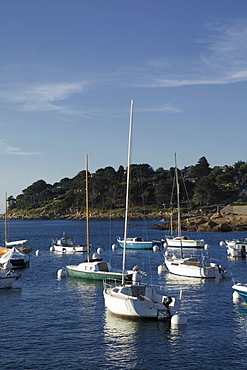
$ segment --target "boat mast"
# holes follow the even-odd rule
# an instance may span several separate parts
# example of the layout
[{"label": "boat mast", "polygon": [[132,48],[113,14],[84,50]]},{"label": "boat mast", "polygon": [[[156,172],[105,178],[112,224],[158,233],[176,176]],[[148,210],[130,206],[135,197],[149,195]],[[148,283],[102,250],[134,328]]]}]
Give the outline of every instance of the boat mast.
[{"label": "boat mast", "polygon": [[128,218],[129,198],[129,192],[130,172],[130,163],[131,149],[132,131],[133,111],[133,106],[134,100],[132,99],[130,103],[130,118],[129,131],[128,150],[127,172],[127,179],[126,198],[125,217],[124,239],[123,261],[122,270],[122,284],[124,284],[125,265],[126,259],[126,243],[128,224]]},{"label": "boat mast", "polygon": [[5,248],[7,246],[8,238],[8,213],[7,215],[8,211],[7,195],[7,193],[5,193],[5,227],[4,231],[5,229],[4,236],[4,244]]},{"label": "boat mast", "polygon": [[178,221],[178,236],[180,241],[181,251],[181,256],[183,259],[182,241],[181,223],[181,219],[180,202],[180,196],[179,185],[178,176],[177,161],[176,152],[175,154],[175,175],[176,179],[177,197],[177,203]]},{"label": "boat mast", "polygon": [[89,227],[89,202],[88,185],[88,155],[86,155],[86,229],[87,247],[87,257],[88,263],[90,260],[90,244]]}]

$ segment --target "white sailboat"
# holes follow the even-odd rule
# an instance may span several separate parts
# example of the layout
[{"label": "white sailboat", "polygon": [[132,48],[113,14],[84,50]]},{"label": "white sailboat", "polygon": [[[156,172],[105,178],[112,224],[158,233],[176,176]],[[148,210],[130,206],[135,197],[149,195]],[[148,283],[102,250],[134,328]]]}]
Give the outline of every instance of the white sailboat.
[{"label": "white sailboat", "polygon": [[[197,278],[216,278],[231,277],[231,274],[227,272],[227,270],[216,261],[210,258],[209,256],[202,253],[199,255],[191,255],[188,257],[184,257],[183,252],[183,248],[188,248],[188,244],[183,239],[181,235],[180,210],[179,188],[178,175],[177,169],[176,154],[175,155],[175,171],[177,191],[178,209],[178,237],[180,250],[180,257],[178,257],[173,253],[165,252],[165,265],[168,271],[173,274],[183,276]],[[206,250],[206,244],[205,247]],[[192,247],[195,248],[195,246]]]},{"label": "white sailboat", "polygon": [[145,284],[141,282],[141,274],[137,272],[133,274],[132,283],[124,283],[124,276],[126,256],[126,246],[128,217],[129,195],[130,169],[130,161],[131,141],[132,131],[133,109],[133,100],[131,100],[130,111],[130,124],[129,133],[128,156],[127,179],[126,199],[125,218],[124,243],[122,273],[122,284],[113,286],[104,282],[104,288],[103,292],[105,305],[110,312],[116,315],[132,318],[146,318],[167,319],[174,315],[180,306],[181,300],[181,295],[179,298],[175,298],[157,293],[152,285]]},{"label": "white sailboat", "polygon": [[[5,214],[4,233],[4,247],[0,247],[0,256],[3,255],[9,251],[14,247],[26,254],[27,254],[33,251],[31,250],[33,249],[25,247],[25,243],[28,241],[26,239],[24,240],[10,241],[9,243],[8,238],[8,207],[7,205],[8,201],[7,197],[7,193],[5,193]],[[26,260],[30,258],[28,257],[27,257]]]},{"label": "white sailboat", "polygon": [[[109,262],[104,261],[100,258],[96,257],[97,258],[90,258],[90,250],[91,246],[90,244],[89,221],[89,206],[88,183],[88,156],[86,156],[86,233],[87,241],[86,246],[87,256],[87,260],[77,265],[68,265],[66,266],[68,273],[70,277],[89,279],[96,280],[102,280],[106,279],[117,280],[122,281],[122,275],[121,270],[117,271],[112,267]],[[127,280],[131,280],[131,273],[129,275],[124,273],[124,278]]]},{"label": "white sailboat", "polygon": [[178,176],[178,172],[177,165],[176,152],[175,155],[175,174],[176,182],[177,196],[177,200],[178,228],[178,232],[176,237],[172,236],[167,236],[166,239],[166,243],[168,247],[178,247],[178,248],[182,246],[185,248],[203,248],[205,244],[205,240],[203,239],[190,239],[189,237],[185,236],[182,235],[181,224],[181,220],[180,199],[179,185]]},{"label": "white sailboat", "polygon": [[165,255],[165,265],[168,271],[173,274],[183,276],[194,278],[213,278],[218,279],[231,277],[231,273],[228,272],[221,264],[205,255],[203,253],[198,256],[178,257],[173,254],[166,252]]}]

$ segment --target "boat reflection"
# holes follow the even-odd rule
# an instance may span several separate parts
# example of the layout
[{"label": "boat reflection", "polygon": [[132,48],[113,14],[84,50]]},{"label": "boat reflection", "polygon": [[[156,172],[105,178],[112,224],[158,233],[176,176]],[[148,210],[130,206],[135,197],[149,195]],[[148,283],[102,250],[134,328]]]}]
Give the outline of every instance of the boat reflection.
[{"label": "boat reflection", "polygon": [[103,291],[103,282],[99,280],[95,280],[76,278],[69,278],[69,276],[66,280],[66,282],[67,286],[71,289],[76,289],[79,291],[90,291],[90,292],[94,291],[99,290]]},{"label": "boat reflection", "polygon": [[170,273],[166,273],[166,274],[162,276],[161,274],[159,277],[159,283],[163,283],[166,287],[169,285],[172,287],[176,287],[176,288],[180,287],[182,289],[188,289],[193,286],[201,286],[205,284],[214,284],[222,281],[220,280],[222,279],[211,279],[195,278],[183,276],[175,275]]},{"label": "boat reflection", "polygon": [[173,353],[175,346],[179,346],[180,341],[187,329],[186,327],[172,328],[169,321],[143,320],[142,319],[134,320],[124,318],[120,318],[111,314],[108,310],[106,310],[105,317],[105,322],[103,330],[105,347],[105,353],[104,353],[107,363],[117,363],[119,368],[138,368],[143,369],[149,368],[150,364],[145,363],[146,356],[144,355],[145,351],[150,351],[150,338],[156,338],[156,343],[152,343],[152,350],[155,357],[155,353]]}]

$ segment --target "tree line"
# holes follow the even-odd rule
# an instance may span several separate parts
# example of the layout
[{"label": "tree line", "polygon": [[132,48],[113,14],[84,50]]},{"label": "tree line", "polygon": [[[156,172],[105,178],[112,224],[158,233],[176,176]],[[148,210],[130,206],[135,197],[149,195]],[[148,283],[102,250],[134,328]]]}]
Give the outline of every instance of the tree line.
[{"label": "tree line", "polygon": [[[179,170],[180,176],[180,198],[182,206],[186,204],[189,198],[191,208],[194,208],[219,204],[227,204],[233,202],[242,203],[247,201],[246,193],[247,181],[247,162],[239,161],[231,166],[216,166],[211,168],[206,158],[201,156],[196,165],[192,165]],[[13,211],[29,211],[34,209],[49,213],[54,212],[58,213],[71,212],[85,212],[85,191],[86,171],[82,170],[73,178],[66,177],[51,185],[42,180],[38,180],[26,188],[15,198],[11,195],[8,199],[8,208]],[[174,188],[175,168],[171,167],[168,171],[161,167],[155,170],[148,164],[131,164],[130,207],[137,208],[147,207],[156,210],[162,210],[176,207],[176,192]],[[89,189],[89,201],[90,209],[99,211],[119,209],[125,207],[126,179],[126,170],[122,165],[116,170],[112,167],[99,168],[95,173],[88,173]]]}]

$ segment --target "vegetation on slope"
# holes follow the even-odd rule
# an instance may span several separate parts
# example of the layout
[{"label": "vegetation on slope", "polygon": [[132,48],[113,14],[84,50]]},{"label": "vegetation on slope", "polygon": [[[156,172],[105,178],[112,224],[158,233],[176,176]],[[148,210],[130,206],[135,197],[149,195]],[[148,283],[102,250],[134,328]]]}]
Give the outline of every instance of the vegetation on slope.
[{"label": "vegetation on slope", "polygon": [[[239,204],[246,202],[247,162],[240,161],[231,166],[210,168],[207,158],[201,157],[197,164],[180,170],[184,186],[180,185],[180,192],[182,207],[189,198],[191,208],[201,208],[219,204],[223,205],[232,202]],[[11,195],[8,199],[8,205],[10,213],[33,214],[54,214],[59,215],[70,214],[83,214],[85,209],[85,173],[84,169],[71,179],[66,177],[51,185],[42,180],[38,180],[26,188],[15,198]],[[176,194],[174,190],[174,166],[167,171],[161,167],[155,170],[149,164],[132,164],[131,169],[131,176],[130,207],[140,212],[144,210],[163,211],[176,206]],[[126,172],[122,165],[116,170],[112,167],[101,168],[94,173],[89,175],[89,200],[91,212],[102,213],[110,210],[114,212],[123,209],[125,204]]]}]

